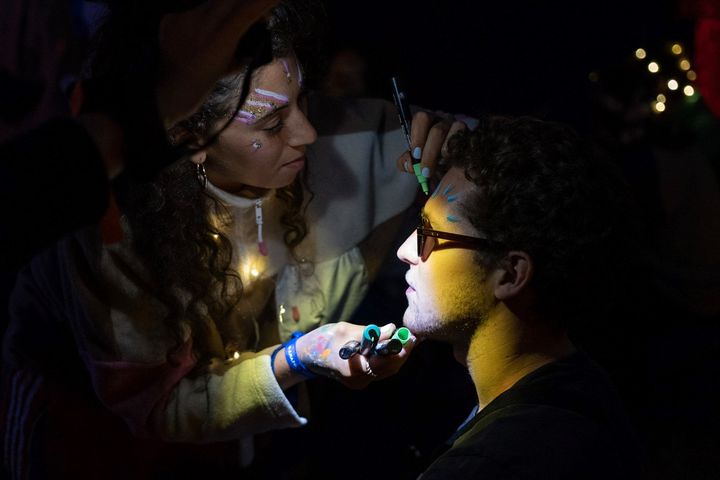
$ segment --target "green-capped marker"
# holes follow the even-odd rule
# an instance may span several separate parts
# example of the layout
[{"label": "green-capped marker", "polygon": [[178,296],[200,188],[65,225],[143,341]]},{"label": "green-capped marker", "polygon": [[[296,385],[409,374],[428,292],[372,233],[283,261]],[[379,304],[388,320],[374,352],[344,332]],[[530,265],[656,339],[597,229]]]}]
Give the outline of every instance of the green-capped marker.
[{"label": "green-capped marker", "polygon": [[417,163],[413,163],[413,169],[419,183],[423,191],[427,195],[429,195],[429,191],[428,180],[422,173],[422,166],[419,162]]},{"label": "green-capped marker", "polygon": [[411,333],[409,329],[405,327],[401,327],[395,331],[392,337],[392,338],[397,339],[400,341],[402,345],[405,345],[408,341],[410,337]]}]

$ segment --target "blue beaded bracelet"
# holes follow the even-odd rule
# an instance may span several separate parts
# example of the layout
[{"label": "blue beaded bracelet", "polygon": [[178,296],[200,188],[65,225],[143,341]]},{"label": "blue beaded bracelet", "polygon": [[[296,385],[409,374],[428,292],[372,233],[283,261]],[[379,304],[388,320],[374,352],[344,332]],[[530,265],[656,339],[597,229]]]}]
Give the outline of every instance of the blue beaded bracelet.
[{"label": "blue beaded bracelet", "polygon": [[[303,363],[300,359],[297,353],[296,344],[297,339],[301,337],[304,333],[297,331],[292,334],[290,339],[281,346],[285,348],[285,358],[291,370],[296,373],[300,374],[309,379],[315,378],[317,375],[310,371]],[[279,348],[272,354],[275,355]],[[271,356],[271,361],[273,361],[274,356]]]}]

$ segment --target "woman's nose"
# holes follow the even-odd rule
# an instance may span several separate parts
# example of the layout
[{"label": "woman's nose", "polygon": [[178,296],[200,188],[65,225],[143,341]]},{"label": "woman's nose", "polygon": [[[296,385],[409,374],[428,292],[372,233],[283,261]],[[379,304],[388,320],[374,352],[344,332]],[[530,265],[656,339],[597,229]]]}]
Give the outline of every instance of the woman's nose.
[{"label": "woman's nose", "polygon": [[315,142],[317,138],[317,133],[315,129],[302,111],[297,110],[290,121],[288,126],[291,130],[288,142],[291,146],[298,146],[309,145]]}]

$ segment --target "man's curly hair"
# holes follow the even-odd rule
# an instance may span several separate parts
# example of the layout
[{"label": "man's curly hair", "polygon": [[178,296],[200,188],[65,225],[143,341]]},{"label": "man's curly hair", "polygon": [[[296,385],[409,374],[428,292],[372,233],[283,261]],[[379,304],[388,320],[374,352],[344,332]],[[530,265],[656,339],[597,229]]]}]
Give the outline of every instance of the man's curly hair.
[{"label": "man's curly hair", "polygon": [[502,251],[478,252],[478,262],[487,267],[499,265],[506,252],[520,249],[531,256],[535,268],[531,284],[537,295],[539,311],[544,318],[564,328],[569,328],[580,315],[589,315],[603,310],[617,294],[621,284],[623,270],[633,259],[637,237],[631,200],[618,169],[595,148],[565,125],[528,118],[489,117],[482,120],[475,130],[462,132],[452,138],[449,145],[448,166],[462,168],[467,179],[478,187],[461,205],[467,218],[476,229],[505,247]]}]

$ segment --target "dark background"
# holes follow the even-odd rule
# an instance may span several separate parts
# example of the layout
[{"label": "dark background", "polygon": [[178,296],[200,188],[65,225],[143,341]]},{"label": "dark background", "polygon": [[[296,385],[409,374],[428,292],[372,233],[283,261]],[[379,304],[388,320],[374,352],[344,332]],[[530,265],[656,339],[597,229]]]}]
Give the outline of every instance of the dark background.
[{"label": "dark background", "polygon": [[[643,213],[648,269],[636,272],[635,286],[611,318],[578,336],[581,344],[612,374],[625,400],[648,459],[649,477],[663,479],[711,479],[720,471],[717,406],[720,402],[720,251],[718,175],[720,168],[720,128],[698,95],[688,98],[667,92],[663,82],[678,72],[668,48],[672,42],[680,42],[692,62],[694,19],[682,15],[676,1],[451,1],[367,0],[359,2],[325,0],[326,19],[318,25],[321,40],[310,63],[311,82],[318,88],[328,88],[327,75],[336,52],[352,48],[367,64],[364,86],[353,94],[390,98],[389,76],[400,74],[412,103],[428,108],[476,116],[486,114],[532,115],[566,122],[595,139],[611,153],[624,171]],[[432,456],[432,451],[450,435],[475,402],[471,381],[446,346],[426,342],[419,346],[400,375],[355,393],[327,380],[309,382],[313,415],[307,428],[280,432],[260,439],[257,446],[258,465],[245,476],[260,478],[415,478]],[[17,59],[7,41],[13,35],[2,14],[19,2],[0,0],[0,67],[17,66],[12,76],[0,68],[0,140],[56,114],[67,114],[65,94],[77,77],[96,4],[80,1],[35,2],[27,25],[53,25],[25,33],[27,41]],[[358,323],[399,322],[406,304],[402,265],[391,254],[382,273],[354,320]],[[641,46],[664,66],[660,75],[654,77],[632,54]],[[662,91],[669,95],[667,112],[653,115],[648,105]],[[402,232],[411,231],[411,219]]]},{"label": "dark background", "polygon": [[589,2],[512,0],[500,2],[462,1],[388,1],[371,0],[360,2],[325,1],[330,21],[328,31],[328,49],[355,48],[369,59],[370,68],[369,95],[388,95],[387,77],[394,72],[403,76],[411,101],[429,108],[472,114],[485,113],[534,114],[572,122],[579,126],[587,126],[589,101],[588,88],[590,72],[616,64],[631,56],[637,47],[661,49],[667,42],[678,41],[691,46],[693,21],[680,16],[675,2],[646,0]]}]

